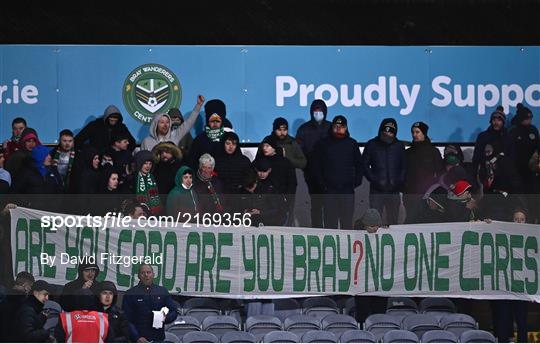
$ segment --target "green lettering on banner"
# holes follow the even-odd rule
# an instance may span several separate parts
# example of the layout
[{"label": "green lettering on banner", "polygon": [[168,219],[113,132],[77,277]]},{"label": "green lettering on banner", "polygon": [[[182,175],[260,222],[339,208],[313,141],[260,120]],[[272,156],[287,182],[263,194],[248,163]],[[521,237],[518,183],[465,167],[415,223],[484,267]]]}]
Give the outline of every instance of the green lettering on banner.
[{"label": "green lettering on banner", "polygon": [[252,272],[252,278],[250,279],[244,278],[244,286],[243,290],[246,292],[250,292],[255,289],[256,279],[256,261],[255,236],[253,235],[251,236],[252,240],[251,239],[252,253],[252,259],[247,258],[246,251],[245,237],[246,236],[242,235],[242,242],[243,262],[244,268],[246,272]]},{"label": "green lettering on banner", "polygon": [[510,262],[511,270],[510,274],[511,284],[511,292],[524,293],[524,282],[515,278],[514,273],[516,271],[523,271],[523,259],[519,258],[515,258],[514,252],[514,248],[523,249],[524,239],[523,241],[523,236],[519,235],[510,235]]},{"label": "green lettering on banner", "polygon": [[379,289],[380,262],[379,241],[379,235],[375,234],[376,243],[375,248],[376,248],[375,257],[373,256],[373,252],[370,240],[369,239],[369,234],[364,234],[365,239],[364,243],[365,245],[365,260],[366,264],[365,269],[365,291],[368,292],[369,290],[369,274],[371,270],[371,278],[373,281],[374,291],[378,291]]},{"label": "green lettering on banner", "polygon": [[[110,229],[106,228],[104,232],[105,232],[105,238],[104,243],[102,248],[101,245],[96,245],[96,260],[101,260],[100,255],[97,251],[98,247],[99,248],[103,250],[100,252],[104,252],[109,253],[110,241]],[[104,281],[108,273],[109,266],[108,261],[109,260],[104,260],[103,264],[103,268],[99,275],[98,274],[97,280],[100,282]],[[95,239],[96,243],[98,243],[98,237],[100,233],[100,232],[99,228],[95,230],[96,234],[96,238]]]},{"label": "green lettering on banner", "polygon": [[[80,237],[80,233],[81,229],[79,228],[72,228],[66,227],[65,240],[65,253],[69,255],[70,257],[74,256],[79,257],[79,250],[78,245]],[[73,280],[77,278],[78,272],[77,266],[73,267],[67,267],[65,277],[66,280]],[[70,244],[70,241],[74,239],[75,241],[72,247]],[[74,235],[73,233],[77,233]],[[72,237],[75,236],[75,238]]]},{"label": "green lettering on banner", "polygon": [[[258,291],[267,291],[269,287],[270,273],[270,247],[267,235],[258,235],[257,242],[257,275]],[[266,272],[265,276],[261,276],[261,265],[265,265],[265,270]],[[264,247],[266,254],[264,261],[261,257],[261,252]],[[265,262],[265,264],[260,263]]]},{"label": "green lettering on banner", "polygon": [[281,272],[279,278],[277,277],[276,268],[277,263],[276,262],[276,250],[274,242],[274,237],[275,236],[271,235],[271,256],[272,272],[271,277],[272,275],[272,286],[273,290],[277,292],[282,291],[284,286],[285,264],[285,251],[284,236],[282,235],[279,236],[280,240],[280,247],[279,251],[280,255],[280,263],[281,261],[280,268]]},{"label": "green lettering on banner", "polygon": [[423,233],[420,233],[420,245],[419,268],[419,275],[418,290],[422,290],[423,285],[422,281],[423,273],[423,268],[425,265],[426,273],[426,278],[428,282],[428,287],[431,292],[433,289],[433,283],[434,261],[434,233],[431,233],[431,245],[429,255]]},{"label": "green lettering on banner", "polygon": [[[148,256],[148,251],[147,247],[148,243],[147,239],[146,232],[142,230],[136,230],[133,238],[133,242],[132,255],[135,256]],[[131,286],[135,285],[136,279],[138,275],[138,271],[139,267],[136,263],[131,266]],[[158,285],[159,277],[154,276],[154,283]],[[142,246],[142,252],[139,252],[137,248]]]},{"label": "green lettering on banner", "polygon": [[[490,290],[495,290],[495,252],[493,236],[489,233],[483,233],[481,238],[480,251],[481,258],[480,281],[480,289],[485,291],[485,277],[490,275],[491,279],[491,286]],[[485,248],[489,248],[491,256],[491,261],[486,263]]]},{"label": "green lettering on banner", "polygon": [[[395,244],[393,238],[390,234],[383,234],[381,237],[381,254],[380,273],[381,287],[383,291],[388,291],[392,289],[394,282],[395,255]],[[385,260],[384,258],[385,246],[391,247],[391,273],[389,278],[384,278],[384,265]]]},{"label": "green lettering on banner", "polygon": [[439,269],[449,269],[449,257],[440,255],[440,245],[447,245],[451,243],[451,236],[450,232],[439,232],[435,234],[436,242],[435,274],[435,278],[434,283],[436,291],[449,291],[449,278],[439,278]]},{"label": "green lettering on banner", "polygon": [[[79,248],[80,256],[90,256],[94,254],[94,231],[93,229],[88,227],[84,227],[81,231],[80,239],[79,244]],[[89,248],[89,250],[88,251],[84,251],[84,247],[87,240]]]},{"label": "green lettering on banner", "polygon": [[[201,264],[199,291],[204,291],[205,272],[209,273],[208,274],[208,278],[211,292],[214,292],[214,286],[213,271],[215,263],[217,251],[216,241],[214,233],[204,232],[202,237],[203,241],[202,245]],[[206,253],[208,252],[206,248],[212,248],[212,254],[208,259]]]},{"label": "green lettering on banner", "polygon": [[[308,258],[308,273],[307,277],[308,285],[308,291],[312,291],[311,282],[312,279],[311,276],[313,272],[315,275],[316,284],[317,288],[317,292],[321,291],[319,280],[320,276],[319,275],[319,271],[321,267],[321,260],[322,258],[320,246],[321,247],[319,236],[309,235],[307,237],[307,242],[308,246],[307,250]],[[314,248],[317,253],[315,255],[312,254]]]},{"label": "green lettering on banner", "polygon": [[[304,291],[306,286],[306,282],[307,268],[306,264],[307,248],[305,237],[301,235],[293,235],[293,291]],[[297,270],[303,269],[303,273],[301,278],[297,280]],[[302,253],[298,253],[298,249],[302,249]]]},{"label": "green lettering on banner", "polygon": [[465,262],[465,251],[467,246],[478,246],[479,242],[479,236],[478,232],[470,231],[466,231],[462,233],[461,242],[460,259],[459,276],[460,288],[464,291],[479,290],[479,278],[468,278],[464,277],[464,273],[465,263],[469,268],[471,267],[469,259]]},{"label": "green lettering on banner", "polygon": [[[122,244],[125,243],[131,242],[132,238],[132,231],[126,229],[121,231],[118,238],[117,255],[122,255]],[[122,274],[118,265],[116,267],[116,277],[117,283],[119,286],[126,287],[130,287],[131,276],[130,275]]]},{"label": "green lettering on banner", "polygon": [[351,279],[351,260],[352,256],[351,241],[351,236],[346,234],[347,240],[347,245],[345,246],[347,249],[347,256],[344,258],[341,257],[341,247],[342,247],[340,238],[341,236],[336,236],[337,242],[337,251],[338,267],[340,272],[346,272],[347,274],[345,279],[340,279],[338,282],[340,292],[345,292],[349,291]]},{"label": "green lettering on banner", "polygon": [[[406,233],[404,241],[404,277],[404,286],[407,291],[411,291],[415,290],[417,284],[418,278],[418,273],[419,259],[418,249],[419,247],[417,235],[414,233]],[[409,246],[414,248],[414,277],[409,277],[408,273],[409,269],[408,267],[409,255]]]},{"label": "green lettering on banner", "polygon": [[[322,260],[323,266],[322,273],[323,277],[322,284],[322,291],[326,293],[326,279],[331,277],[332,281],[332,291],[336,292],[336,243],[333,237],[329,235],[325,235],[323,239],[322,248],[323,259]],[[327,249],[331,249],[332,253],[330,255],[331,263],[326,263],[328,262]]]},{"label": "green lettering on banner", "polygon": [[[14,272],[15,276],[19,271],[20,273],[19,266],[20,262],[24,263],[24,269],[21,271],[28,271],[29,269],[28,264],[29,250],[28,246],[29,242],[28,231],[28,224],[25,218],[19,218],[16,225],[15,236],[16,247],[15,258]],[[22,233],[24,237],[21,244],[20,239],[20,233]]]},{"label": "green lettering on banner", "polygon": [[[43,240],[42,230],[40,221],[32,218],[29,222],[30,253],[29,258],[30,268],[29,272],[35,275],[42,275],[42,266],[40,262],[40,258],[42,250]],[[34,264],[33,263],[34,257],[37,262],[38,272],[35,272],[33,269]],[[34,241],[34,234],[38,235],[37,236],[37,242]]]},{"label": "green lettering on banner", "polygon": [[[176,280],[178,250],[177,243],[178,245],[178,240],[175,232],[167,232],[165,235],[163,245],[163,272],[162,276],[163,286],[169,290],[172,290],[175,284]],[[172,264],[168,264],[168,247],[173,247],[173,252],[172,257],[173,259]],[[172,267],[171,278],[167,278],[167,269],[169,266]],[[176,291],[181,292],[181,289],[178,287]]]},{"label": "green lettering on banner", "polygon": [[[53,236],[59,234],[55,231],[51,231],[51,230],[47,228],[43,228],[43,252],[50,256],[56,256],[55,244],[47,241],[47,238],[49,234]],[[56,270],[57,270],[56,266],[52,266],[52,267],[47,264],[43,266],[43,276],[46,277],[51,278],[55,278],[56,276]]]},{"label": "green lettering on banner", "polygon": [[[201,246],[200,237],[199,233],[195,232],[189,232],[186,241],[186,258],[185,262],[184,283],[184,291],[190,291],[188,287],[188,281],[189,277],[195,278],[195,286],[193,292],[199,290],[199,278],[200,264]],[[194,246],[196,250],[195,255],[195,262],[190,262],[190,248]]]},{"label": "green lettering on banner", "polygon": [[[499,284],[500,283],[499,272],[503,272],[503,275],[505,283],[505,290],[509,291],[509,284],[507,271],[509,263],[509,256],[508,239],[505,234],[496,234],[496,245],[495,249],[496,257],[495,261],[496,271],[495,275],[496,277],[496,289],[501,291]],[[504,248],[506,254],[504,258],[501,258],[499,248]]]},{"label": "green lettering on banner", "polygon": [[535,295],[538,291],[538,265],[537,260],[533,257],[529,256],[529,250],[533,251],[534,255],[538,257],[538,242],[536,237],[528,236],[525,242],[525,265],[529,271],[531,271],[534,277],[535,277],[533,283],[527,277],[525,280],[525,284],[528,295]]},{"label": "green lettering on banner", "polygon": [[216,292],[225,293],[230,293],[230,289],[231,281],[221,278],[221,272],[230,270],[230,257],[226,257],[222,255],[222,247],[227,246],[233,246],[233,233],[218,233],[218,246],[217,261],[216,284]]},{"label": "green lettering on banner", "polygon": [[[148,231],[148,256],[152,256],[152,254],[156,255],[156,256],[163,252],[163,249],[161,233],[160,231]],[[158,285],[163,285],[161,278],[163,274],[162,267],[161,265],[157,265],[157,270],[154,270],[156,276],[155,280]],[[157,250],[152,248],[157,247]],[[161,264],[164,265],[166,264]]]}]

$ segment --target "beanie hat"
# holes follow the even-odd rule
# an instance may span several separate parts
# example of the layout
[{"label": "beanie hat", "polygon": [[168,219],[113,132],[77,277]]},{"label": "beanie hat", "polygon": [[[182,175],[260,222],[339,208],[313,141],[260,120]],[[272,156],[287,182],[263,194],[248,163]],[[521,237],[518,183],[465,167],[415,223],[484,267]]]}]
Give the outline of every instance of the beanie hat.
[{"label": "beanie hat", "polygon": [[117,293],[117,289],[114,283],[110,281],[104,281],[99,284],[99,289],[98,287],[99,293],[100,293],[104,291],[112,291],[115,296]]},{"label": "beanie hat", "polygon": [[515,119],[517,122],[517,124],[521,123],[522,121],[533,117],[531,110],[523,105],[524,104],[520,103],[517,105],[517,109]]},{"label": "beanie hat", "polygon": [[255,161],[254,166],[257,171],[264,172],[268,171],[271,167],[271,164],[269,160],[265,158],[260,158]]},{"label": "beanie hat", "polygon": [[212,99],[207,102],[204,107],[206,116],[206,122],[209,123],[211,119],[212,116],[217,119],[214,115],[218,116],[221,121],[223,121],[226,116],[226,107],[224,103],[224,102],[219,99]]},{"label": "beanie hat", "polygon": [[45,291],[50,292],[51,288],[49,283],[43,280],[37,280],[39,281],[35,281],[32,286],[31,291]]},{"label": "beanie hat", "polygon": [[413,124],[411,130],[414,128],[418,128],[423,134],[423,135],[427,137],[427,133],[428,133],[429,126],[423,122],[417,122]]},{"label": "beanie hat", "polygon": [[129,140],[130,137],[127,131],[123,130],[119,130],[119,131],[114,132],[112,136],[111,137],[111,144],[116,142],[119,141],[125,140]]},{"label": "beanie hat", "polygon": [[183,116],[181,112],[178,108],[171,108],[167,113],[171,119],[172,118],[177,117],[181,119],[182,120],[184,120]]},{"label": "beanie hat", "polygon": [[137,152],[135,156],[134,157],[136,165],[136,172],[139,172],[144,163],[148,161],[154,161],[153,157],[152,152],[145,150],[140,150],[142,151]]},{"label": "beanie hat", "polygon": [[497,118],[503,121],[504,123],[506,120],[506,115],[501,111],[497,109],[497,110],[492,113],[490,117],[490,123],[493,119]]},{"label": "beanie hat", "polygon": [[29,127],[25,128],[21,134],[20,142],[24,143],[25,142],[31,139],[33,139],[35,140],[37,145],[41,145],[41,143],[39,140],[36,130],[32,128],[27,128]]},{"label": "beanie hat", "polygon": [[465,180],[458,180],[453,186],[452,191],[457,197],[461,196],[468,190],[472,188],[471,184],[470,184]]},{"label": "beanie hat", "polygon": [[279,147],[277,141],[273,136],[269,135],[270,136],[266,136],[261,143],[261,146],[265,143],[269,145],[276,150],[277,153]]},{"label": "beanie hat", "polygon": [[365,211],[361,218],[361,223],[363,227],[372,226],[382,226],[382,219],[380,214],[377,209],[370,208]]},{"label": "beanie hat", "polygon": [[285,126],[287,130],[288,128],[288,122],[285,118],[281,117],[279,117],[275,119],[273,123],[273,131],[277,130],[278,129],[282,126]]},{"label": "beanie hat", "polygon": [[379,132],[391,132],[397,135],[397,133],[398,129],[396,120],[392,118],[386,118],[381,121],[381,126],[380,124]]},{"label": "beanie hat", "polygon": [[333,118],[332,125],[338,125],[338,124],[343,126],[347,126],[347,120],[344,116],[340,115],[339,115]]}]

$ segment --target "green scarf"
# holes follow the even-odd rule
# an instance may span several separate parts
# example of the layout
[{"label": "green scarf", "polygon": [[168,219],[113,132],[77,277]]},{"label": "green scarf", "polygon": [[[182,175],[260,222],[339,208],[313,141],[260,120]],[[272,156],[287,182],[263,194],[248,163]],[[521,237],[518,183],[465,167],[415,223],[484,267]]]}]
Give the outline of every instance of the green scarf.
[{"label": "green scarf", "polygon": [[222,127],[218,129],[211,129],[210,127],[206,126],[205,129],[206,136],[213,142],[219,142],[224,132],[224,128]]},{"label": "green scarf", "polygon": [[149,173],[145,176],[139,172],[137,176],[136,193],[136,197],[137,201],[141,203],[145,203],[149,208],[152,215],[158,215],[161,211],[161,203],[158,190],[156,181],[151,173]]}]

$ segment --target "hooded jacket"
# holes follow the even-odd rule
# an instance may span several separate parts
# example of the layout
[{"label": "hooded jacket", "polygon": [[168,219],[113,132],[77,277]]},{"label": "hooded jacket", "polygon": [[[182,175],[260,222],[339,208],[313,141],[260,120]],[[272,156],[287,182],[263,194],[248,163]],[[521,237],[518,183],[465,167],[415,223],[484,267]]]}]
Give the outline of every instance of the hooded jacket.
[{"label": "hooded jacket", "polygon": [[[105,110],[103,116],[87,124],[74,138],[77,149],[82,149],[86,143],[95,148],[102,154],[109,145],[110,145],[112,138],[120,133],[127,135],[129,139],[129,150],[133,150],[136,144],[135,140],[123,122],[123,117],[117,107],[113,105],[109,105]],[[114,114],[119,115],[119,120],[114,126],[110,126],[107,119]]]},{"label": "hooded jacket", "polygon": [[104,281],[99,284],[98,296],[103,291],[112,291],[114,296],[111,306],[109,308],[105,309],[103,305],[99,302],[98,311],[108,314],[109,330],[107,337],[112,342],[129,342],[129,323],[125,314],[116,304],[117,302],[118,294],[117,289],[114,283],[109,281]]},{"label": "hooded jacket", "polygon": [[[403,143],[397,139],[397,122],[391,118],[386,118],[381,122],[377,136],[367,142],[366,146],[363,153],[363,164],[365,175],[370,183],[370,192],[399,192],[403,186],[405,180],[406,170],[405,147]],[[393,122],[396,129],[396,134],[392,143],[386,143],[381,140],[380,135],[382,136],[383,124],[388,122]]]},{"label": "hooded jacket", "polygon": [[[155,177],[160,195],[166,196],[175,186],[175,177],[178,170],[182,165],[182,152],[174,143],[162,142],[154,147],[152,151],[154,162],[154,167],[152,173]],[[165,150],[172,152],[173,158],[166,162],[160,160],[160,153]],[[163,203],[165,204],[166,199],[162,199]]]},{"label": "hooded jacket", "polygon": [[[97,279],[100,270],[97,264],[91,264],[83,263],[78,265],[78,275],[77,279],[66,284],[62,291],[59,302],[63,310],[67,312],[77,310],[98,310],[98,304],[96,296],[99,289],[99,283]],[[97,269],[96,278],[91,288],[87,289],[82,288],[84,283],[83,270],[88,268],[93,268]]]},{"label": "hooded jacket", "polygon": [[[189,117],[176,129],[172,129],[172,122],[170,116],[164,113],[154,116],[149,129],[149,135],[141,142],[141,149],[151,151],[158,143],[165,142],[172,142],[176,145],[178,145],[184,136],[188,134],[195,123],[202,107],[197,104],[192,111]],[[168,132],[163,136],[157,134],[157,124],[162,117],[165,117],[169,119],[169,127]]]},{"label": "hooded jacket", "polygon": [[42,303],[32,294],[26,300],[22,305],[15,316],[16,322],[14,330],[16,335],[16,341],[23,343],[33,343],[46,342],[49,337],[49,331],[44,329],[43,326],[45,324],[46,318],[42,312],[44,304]]},{"label": "hooded jacket", "polygon": [[[215,158],[216,161],[215,170],[224,185],[225,193],[232,194],[239,192],[245,175],[251,167],[250,159],[242,154],[239,144],[239,138],[237,134],[233,132],[225,132],[221,140],[221,147]],[[238,144],[232,155],[225,152],[225,140],[232,140],[237,142]]]},{"label": "hooded jacket", "polygon": [[523,181],[529,181],[533,174],[528,167],[528,163],[531,157],[540,145],[539,133],[537,128],[534,125],[524,126],[518,123],[509,130],[505,152],[505,155],[509,158],[514,161],[517,172]]},{"label": "hooded jacket", "polygon": [[508,133],[506,128],[502,128],[498,131],[494,130],[491,125],[488,129],[480,133],[477,137],[474,148],[472,161],[473,165],[473,171],[476,173],[478,167],[481,161],[484,154],[485,145],[490,144],[494,147],[498,147],[497,151],[503,151],[506,143]]},{"label": "hooded jacket", "polygon": [[292,136],[288,135],[285,138],[281,139],[272,132],[272,136],[274,136],[279,147],[284,149],[285,156],[292,164],[294,168],[303,169],[307,166],[307,160],[298,142]]},{"label": "hooded jacket", "polygon": [[[177,217],[179,212],[180,214],[188,213],[192,215],[192,216],[198,213],[199,204],[198,197],[192,186],[190,189],[183,188],[182,179],[184,174],[187,170],[191,171],[193,178],[197,177],[189,167],[184,165],[178,169],[175,178],[175,186],[168,195],[167,200],[167,215]],[[187,221],[189,218],[182,218],[181,220]]]},{"label": "hooded jacket", "polygon": [[259,159],[266,159],[269,161],[272,171],[269,177],[271,179],[279,193],[287,195],[295,195],[296,193],[297,183],[296,172],[294,167],[291,162],[282,155],[282,150],[279,149],[276,138],[271,134],[263,139],[262,143],[268,143],[273,146],[276,152],[273,156],[264,156],[262,149],[262,144],[260,145],[254,161],[252,162],[254,167]]},{"label": "hooded jacket", "polygon": [[425,193],[429,186],[433,184],[434,180],[443,173],[444,169],[442,157],[438,149],[433,145],[428,137],[426,137],[425,141],[417,142],[413,142],[410,148],[405,151],[407,169],[404,189],[404,193],[416,195],[420,198]]},{"label": "hooded jacket", "polygon": [[82,158],[80,162],[80,174],[78,174],[78,178],[76,179],[77,185],[77,192],[80,194],[97,194],[100,190],[99,186],[100,184],[100,177],[99,166],[97,170],[93,168],[93,159],[96,155],[100,155],[97,149],[93,147],[88,147],[82,154]]},{"label": "hooded jacket", "polygon": [[[331,122],[327,120],[327,107],[324,101],[320,99],[315,99],[310,106],[310,120],[300,126],[297,131],[296,140],[299,144],[307,160],[308,165],[317,142],[328,136],[331,126]],[[314,110],[317,108],[321,108],[324,115],[323,121],[320,123],[316,122],[313,116]]]}]

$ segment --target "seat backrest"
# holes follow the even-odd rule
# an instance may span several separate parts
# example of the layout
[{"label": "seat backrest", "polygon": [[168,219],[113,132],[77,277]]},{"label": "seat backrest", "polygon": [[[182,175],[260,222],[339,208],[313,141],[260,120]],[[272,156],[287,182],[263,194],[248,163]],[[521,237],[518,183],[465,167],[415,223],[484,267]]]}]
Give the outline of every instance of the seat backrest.
[{"label": "seat backrest", "polygon": [[310,330],[320,330],[320,321],[314,317],[306,315],[295,315],[289,317],[285,319],[284,324],[284,329],[290,332],[296,333],[300,339],[304,333]]},{"label": "seat backrest", "polygon": [[401,314],[413,314],[418,312],[418,307],[416,303],[413,299],[406,297],[390,297],[387,301],[386,314],[392,314],[396,313]]},{"label": "seat backrest", "polygon": [[179,338],[179,337],[172,333],[167,331],[165,331],[165,336],[164,343],[179,343],[181,342]]},{"label": "seat backrest", "polygon": [[220,311],[217,309],[194,308],[193,308],[194,309],[184,310],[184,315],[186,316],[190,316],[197,319],[201,324],[204,320],[204,319],[210,316],[216,316],[220,315]]},{"label": "seat backrest", "polygon": [[442,328],[440,328],[438,318],[432,316],[427,314],[415,314],[404,317],[402,325],[403,329],[413,332],[420,338],[426,332],[432,330],[438,330]]},{"label": "seat backrest", "polygon": [[373,333],[367,331],[361,330],[348,330],[344,332],[343,332],[338,340],[342,343],[375,343],[376,339]]},{"label": "seat backrest", "polygon": [[448,298],[431,297],[423,299],[420,303],[420,312],[425,313],[431,312],[446,313],[456,313],[456,307],[454,303]]},{"label": "seat backrest", "polygon": [[300,341],[297,335],[291,332],[283,331],[273,331],[268,333],[263,337],[262,342],[265,343],[296,343],[300,342]]},{"label": "seat backrest", "polygon": [[417,343],[420,341],[419,340],[416,334],[410,331],[404,330],[392,330],[385,333],[382,339],[383,343]]},{"label": "seat backrest", "polygon": [[477,323],[474,318],[466,314],[458,313],[453,314],[447,314],[442,317],[440,321],[440,326],[442,329],[453,333],[459,338],[462,333],[469,330],[474,329],[478,329]]},{"label": "seat backrest", "polygon": [[462,333],[459,339],[460,343],[495,343],[496,341],[495,337],[490,333],[486,331],[480,330],[469,330]]},{"label": "seat backrest", "polygon": [[424,333],[421,339],[422,344],[423,343],[457,343],[458,339],[455,334],[451,332],[442,330],[432,330]]},{"label": "seat backrest", "polygon": [[401,329],[401,317],[385,314],[372,314],[366,318],[364,325],[364,330],[370,331],[374,328]]},{"label": "seat backrest", "polygon": [[219,341],[217,337],[213,334],[208,332],[200,331],[194,331],[186,333],[183,337],[182,340],[183,343],[218,343]]},{"label": "seat backrest", "polygon": [[256,337],[252,334],[247,332],[239,331],[231,331],[226,333],[221,336],[221,342],[226,343],[256,343],[257,341]]},{"label": "seat backrest", "polygon": [[253,334],[259,342],[263,338],[265,334],[274,331],[279,331],[283,329],[282,325],[281,320],[273,316],[263,315],[249,317],[246,321],[245,326],[245,330]]},{"label": "seat backrest", "polygon": [[218,338],[225,333],[231,331],[236,331],[240,330],[240,325],[238,321],[234,318],[230,316],[222,315],[216,316],[209,316],[204,319],[202,326],[203,331],[206,331],[215,334]]},{"label": "seat backrest", "polygon": [[350,316],[343,314],[339,314],[335,315],[329,315],[324,318],[321,323],[323,330],[332,332],[339,338],[343,332],[353,329],[358,329],[358,324],[355,319]]},{"label": "seat backrest", "polygon": [[339,309],[335,301],[328,297],[312,297],[304,300],[303,305],[303,313],[307,315],[320,317],[322,318],[330,314],[339,314]]},{"label": "seat backrest", "polygon": [[190,309],[199,308],[213,309],[220,310],[220,307],[217,301],[211,298],[195,297],[187,299],[184,303],[182,307],[184,311],[184,312]]},{"label": "seat backrest", "polygon": [[165,329],[170,332],[176,334],[180,339],[185,334],[192,331],[201,331],[201,325],[199,321],[195,318],[190,316],[178,316],[172,323],[165,325]]},{"label": "seat backrest", "polygon": [[337,337],[332,333],[327,331],[319,330],[311,330],[304,333],[304,334],[300,340],[304,343],[337,343]]}]

